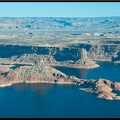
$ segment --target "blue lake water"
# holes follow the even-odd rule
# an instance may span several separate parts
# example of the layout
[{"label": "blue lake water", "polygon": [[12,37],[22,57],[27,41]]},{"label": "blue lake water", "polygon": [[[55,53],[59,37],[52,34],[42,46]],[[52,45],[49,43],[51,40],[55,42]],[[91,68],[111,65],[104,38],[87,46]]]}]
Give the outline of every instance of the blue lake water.
[{"label": "blue lake water", "polygon": [[[94,94],[82,91],[79,88],[79,86],[72,85],[68,85],[46,84],[15,84],[13,85],[8,87],[0,88],[0,118],[4,117],[29,118],[120,118],[120,101],[110,101],[97,98]],[[89,70],[83,69],[78,69],[62,67],[55,67],[59,70],[60,70],[69,75],[75,75],[76,77],[89,79],[102,77],[113,81],[120,81],[120,64],[114,64],[110,62],[101,62],[98,64],[102,65],[98,68],[90,69]]]},{"label": "blue lake water", "polygon": [[120,82],[120,64],[115,64],[111,62],[99,62],[97,63],[101,66],[100,67],[89,69],[78,69],[74,68],[62,67],[58,67],[60,66],[54,67],[57,69],[63,72],[68,75],[73,75],[79,78],[87,79],[98,78],[103,78],[113,81]]}]

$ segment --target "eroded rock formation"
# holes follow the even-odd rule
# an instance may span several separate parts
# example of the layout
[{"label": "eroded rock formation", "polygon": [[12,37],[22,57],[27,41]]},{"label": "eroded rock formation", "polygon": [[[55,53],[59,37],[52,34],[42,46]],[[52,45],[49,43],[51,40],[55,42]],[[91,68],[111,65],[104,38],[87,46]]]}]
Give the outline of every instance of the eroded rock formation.
[{"label": "eroded rock formation", "polygon": [[24,65],[25,66],[20,66],[15,69],[12,69],[8,66],[0,65],[0,87],[9,86],[15,83],[46,83],[63,84],[72,84],[80,86],[81,89],[85,91],[90,92],[97,94],[97,97],[109,100],[119,100],[120,98],[120,96],[116,96],[118,95],[112,91],[115,90],[120,91],[120,83],[114,82],[112,82],[108,80],[102,79],[103,78],[91,80],[79,79],[74,76],[68,76],[61,72],[47,65],[40,64],[36,61],[34,65],[30,66]]},{"label": "eroded rock formation", "polygon": [[112,82],[108,80],[100,78],[95,80],[90,80],[83,82],[85,83],[81,85],[82,88],[81,89],[85,91],[90,92],[97,94],[97,95],[98,98],[102,98],[110,100],[116,100],[120,99],[120,95],[119,97],[116,93],[112,92],[115,91],[113,90],[120,91],[120,83],[116,82]]}]

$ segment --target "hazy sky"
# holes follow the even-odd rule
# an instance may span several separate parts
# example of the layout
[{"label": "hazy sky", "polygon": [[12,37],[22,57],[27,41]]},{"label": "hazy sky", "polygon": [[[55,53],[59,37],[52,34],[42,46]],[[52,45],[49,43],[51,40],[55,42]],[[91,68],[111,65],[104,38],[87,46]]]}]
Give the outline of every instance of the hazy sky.
[{"label": "hazy sky", "polygon": [[0,2],[0,17],[93,17],[110,16],[120,16],[120,2]]}]

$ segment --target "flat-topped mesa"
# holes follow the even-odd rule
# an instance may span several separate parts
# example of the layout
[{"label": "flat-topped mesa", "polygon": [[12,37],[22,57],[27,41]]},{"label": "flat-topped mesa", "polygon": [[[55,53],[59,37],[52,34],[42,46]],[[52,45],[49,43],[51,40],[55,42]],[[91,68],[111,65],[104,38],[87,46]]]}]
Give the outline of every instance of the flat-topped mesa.
[{"label": "flat-topped mesa", "polygon": [[20,56],[13,56],[10,58],[0,58],[0,63],[15,64],[27,64],[39,66],[40,65],[45,66],[43,65],[54,66],[63,66],[75,68],[84,68],[88,69],[98,67],[100,66],[90,59],[80,59],[76,61],[71,60],[57,61],[54,57],[54,56],[43,55],[31,54],[24,54]]},{"label": "flat-topped mesa", "polygon": [[77,66],[79,68],[86,68],[87,69],[99,67],[99,66],[96,62],[89,59],[78,59],[80,60],[76,61],[74,66]]},{"label": "flat-topped mesa", "polygon": [[80,59],[75,62],[76,65],[74,66],[78,65],[79,68],[88,68],[86,69],[98,67],[100,66],[97,64],[95,63],[97,62],[95,62],[88,57],[88,51],[87,53],[86,49],[80,49],[78,53],[79,58]]},{"label": "flat-topped mesa", "polygon": [[99,65],[95,63],[95,62],[91,60],[86,58],[86,56],[84,59],[80,59],[75,62],[71,60],[63,61],[56,61],[54,57],[52,56],[41,56],[43,57],[39,56],[33,59],[35,59],[34,65],[35,64],[37,66],[42,65],[42,66],[46,65],[53,66],[64,66],[76,68],[84,68],[89,69],[90,68],[99,67]]}]

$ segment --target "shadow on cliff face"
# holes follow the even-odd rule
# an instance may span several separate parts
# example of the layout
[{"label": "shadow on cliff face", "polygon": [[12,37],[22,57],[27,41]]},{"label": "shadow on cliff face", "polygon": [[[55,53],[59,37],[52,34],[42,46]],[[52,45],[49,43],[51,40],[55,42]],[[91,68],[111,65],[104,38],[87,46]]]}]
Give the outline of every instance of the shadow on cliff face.
[{"label": "shadow on cliff face", "polygon": [[0,57],[5,58],[9,58],[16,55],[30,54],[34,54],[35,53],[41,55],[48,55],[49,53],[49,49],[45,47],[40,47],[26,46],[12,45],[0,45]]},{"label": "shadow on cliff face", "polygon": [[70,60],[74,60],[75,61],[79,59],[77,55],[77,49],[75,49],[63,48],[63,50],[58,49],[58,50],[54,56],[55,60],[58,61]]},{"label": "shadow on cliff face", "polygon": [[[12,64],[13,66],[10,67],[10,69],[14,69],[13,70],[21,66],[33,66],[29,64]],[[7,66],[12,65],[10,64],[0,63],[2,64],[0,65],[9,65]]]},{"label": "shadow on cliff face", "polygon": [[55,60],[58,61],[71,60],[75,61],[79,60],[79,50],[81,50],[83,48],[88,52],[92,46],[93,45],[85,44],[76,44],[78,45],[74,44],[76,45],[68,45],[68,48],[62,48],[62,50],[59,49],[61,48],[58,48],[56,54],[54,56]]},{"label": "shadow on cliff face", "polygon": [[120,60],[120,51],[119,53],[118,51],[117,56],[115,59],[113,56],[111,60],[114,61]]},{"label": "shadow on cliff face", "polygon": [[54,66],[54,68],[60,71],[69,76],[72,75],[78,78],[82,79],[86,79],[87,75],[87,69],[81,69],[77,68],[79,69],[67,67],[58,66]]},{"label": "shadow on cliff face", "polygon": [[80,88],[89,88],[96,89],[96,82],[93,82],[85,81],[84,84],[81,85]]},{"label": "shadow on cliff face", "polygon": [[5,72],[3,73],[0,74],[4,76],[4,77],[10,72]]},{"label": "shadow on cliff face", "polygon": [[10,68],[14,70],[15,69],[21,66],[33,66],[29,64],[14,64],[14,66],[10,67]]}]

